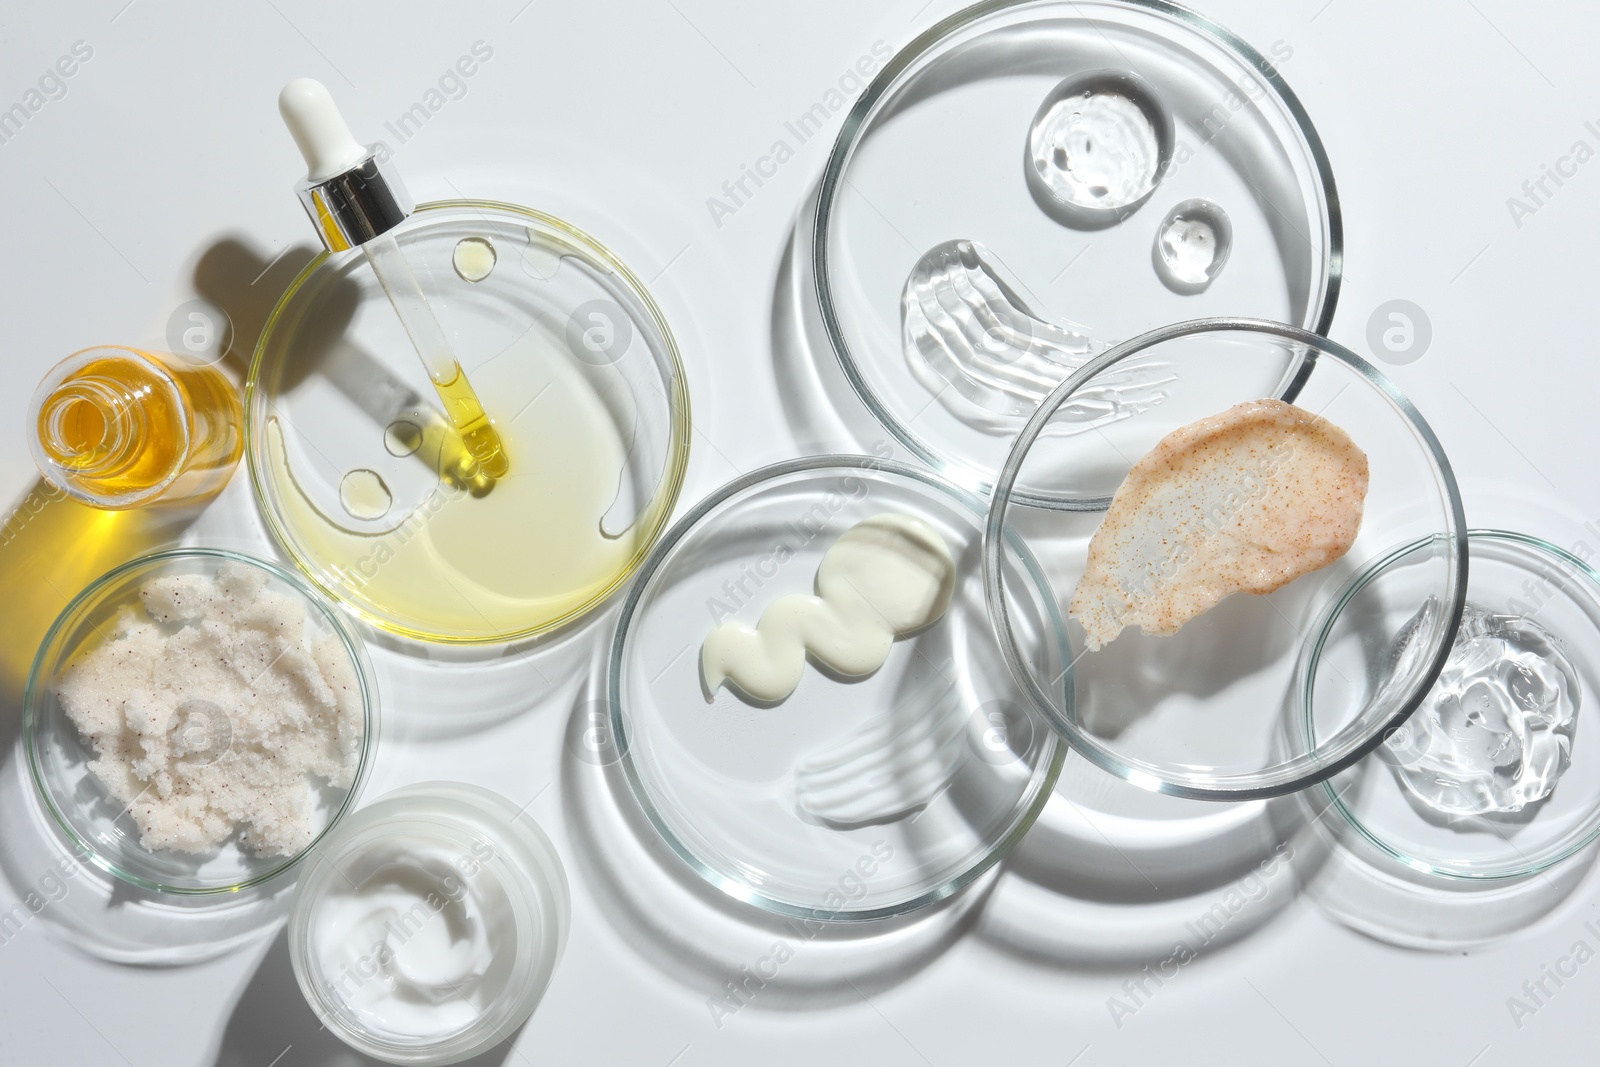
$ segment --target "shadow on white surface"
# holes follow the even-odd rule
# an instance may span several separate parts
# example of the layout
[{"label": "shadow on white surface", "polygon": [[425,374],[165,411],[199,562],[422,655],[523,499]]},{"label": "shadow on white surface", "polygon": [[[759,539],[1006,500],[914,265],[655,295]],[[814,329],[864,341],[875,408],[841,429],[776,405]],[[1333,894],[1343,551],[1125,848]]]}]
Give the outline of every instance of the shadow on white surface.
[{"label": "shadow on white surface", "polygon": [[1122,969],[1166,961],[1180,944],[1196,955],[1237,941],[1268,925],[1299,893],[1295,863],[1301,856],[1289,833],[1290,805],[1283,801],[1254,801],[1234,804],[1184,800],[1140,790],[1070,754],[1055,793],[1038,822],[1014,850],[976,928],[978,937],[1015,957],[1055,969],[1082,970]]},{"label": "shadow on white surface", "polygon": [[593,683],[581,694],[569,720],[560,783],[575,876],[623,941],[653,967],[691,991],[706,995],[709,1003],[726,1001],[729,1014],[749,1006],[772,1011],[809,1011],[853,1003],[901,983],[942,955],[971,928],[979,904],[995,882],[992,873],[945,901],[900,918],[847,924],[807,922],[771,914],[722,894],[698,876],[666,846],[647,821],[624,778],[598,695],[601,687]]},{"label": "shadow on white surface", "polygon": [[771,340],[778,394],[791,435],[804,454],[865,451],[881,442],[900,449],[887,432],[872,416],[846,379],[823,325],[814,283],[811,244],[818,191],[814,181],[787,236],[774,285]]},{"label": "shadow on white surface", "polygon": [[[1308,895],[1325,913],[1348,928],[1389,946],[1427,951],[1448,952],[1484,945],[1524,931],[1551,918],[1570,900],[1594,868],[1598,849],[1593,845],[1543,871],[1518,877],[1478,879],[1450,877],[1411,868],[1363,839],[1334,809],[1323,787],[1316,786],[1293,798],[1305,815],[1301,854],[1322,856],[1316,870],[1304,872]],[[1365,774],[1389,774],[1389,767],[1370,764],[1381,757],[1376,755],[1334,780],[1336,793],[1348,800],[1347,790]]]},{"label": "shadow on white surface", "polygon": [[[190,896],[147,891],[120,880],[88,862],[55,825],[38,796],[25,765],[27,760],[18,742],[0,771],[0,807],[12,816],[0,822],[0,873],[17,905],[59,941],[88,956],[120,964],[165,967],[187,965],[243,949],[267,936],[287,915],[293,871],[247,890],[223,895]],[[21,916],[14,907],[8,915]]]},{"label": "shadow on white surface", "polygon": [[[300,1067],[354,1067],[384,1063],[353,1050],[324,1028],[303,998],[292,969],[286,933],[281,933],[272,943],[228,1019],[213,1067],[259,1067],[282,1060]],[[506,1041],[462,1063],[462,1067],[498,1067],[510,1058],[520,1029]]]}]

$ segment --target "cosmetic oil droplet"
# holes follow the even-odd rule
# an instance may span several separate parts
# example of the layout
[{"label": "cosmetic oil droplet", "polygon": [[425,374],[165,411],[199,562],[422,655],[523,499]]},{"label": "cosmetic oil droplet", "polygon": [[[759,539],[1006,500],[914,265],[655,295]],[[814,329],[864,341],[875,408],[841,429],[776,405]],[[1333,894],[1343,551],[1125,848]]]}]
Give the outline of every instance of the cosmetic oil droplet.
[{"label": "cosmetic oil droplet", "polygon": [[1128,72],[1101,70],[1079,74],[1058,84],[1041,105],[1030,128],[1025,162],[1029,184],[1038,204],[1059,221],[1078,228],[1099,228],[1121,221],[1138,208],[1157,188],[1172,158],[1175,135],[1172,119],[1146,81]]},{"label": "cosmetic oil droplet", "polygon": [[340,483],[340,500],[346,511],[354,518],[366,521],[381,519],[389,510],[392,503],[392,496],[386,484],[376,472],[368,469],[355,469],[346,473]]},{"label": "cosmetic oil droplet", "polygon": [[415,422],[405,419],[396,419],[385,429],[384,438],[385,449],[392,455],[403,458],[416,452],[422,443],[424,435],[421,427]]},{"label": "cosmetic oil droplet", "polygon": [[1167,213],[1157,230],[1153,253],[1153,262],[1158,276],[1169,289],[1184,295],[1198,294],[1208,288],[1221,271],[1231,252],[1231,222],[1221,207],[1208,200],[1196,198],[1183,201]]},{"label": "cosmetic oil droplet", "polygon": [[475,237],[466,237],[456,243],[452,257],[453,266],[460,277],[469,282],[480,282],[487,278],[494,269],[497,258],[493,244],[487,238]]}]

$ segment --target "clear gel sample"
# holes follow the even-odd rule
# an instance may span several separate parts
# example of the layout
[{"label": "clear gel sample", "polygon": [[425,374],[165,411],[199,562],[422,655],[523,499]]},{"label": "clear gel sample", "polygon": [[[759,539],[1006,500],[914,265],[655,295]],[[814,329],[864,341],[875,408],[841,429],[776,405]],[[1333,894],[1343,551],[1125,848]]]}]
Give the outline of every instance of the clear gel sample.
[{"label": "clear gel sample", "polygon": [[[914,376],[950,410],[972,426],[993,433],[1013,434],[1056,385],[1108,347],[1074,322],[1044,320],[1019,294],[1020,287],[985,245],[968,239],[938,244],[917,261],[903,289],[901,314],[903,351]],[[1052,421],[1051,430],[1071,434],[1142,412],[1166,399],[1163,386],[1174,380],[1159,363],[1145,362],[1104,372],[1063,405]]]},{"label": "clear gel sample", "polygon": [[1169,289],[1189,296],[1204,291],[1220,273],[1231,252],[1232,229],[1230,220],[1221,207],[1205,199],[1195,198],[1181,202],[1168,212],[1158,227],[1153,254],[1153,261],[1158,276]]},{"label": "clear gel sample", "polygon": [[1112,71],[1093,71],[1067,79],[1054,88],[1040,108],[1028,133],[1027,152],[1030,185],[1044,206],[1072,226],[1097,227],[1120,221],[1139,207],[1159,185],[1172,155],[1171,121],[1148,85],[1130,74]]},{"label": "clear gel sample", "polygon": [[[1492,613],[1468,602],[1451,654],[1434,688],[1404,726],[1383,747],[1405,789],[1433,809],[1452,816],[1515,812],[1550,795],[1569,765],[1582,685],[1559,640],[1527,617]],[[1395,658],[1402,657],[1411,636],[1425,628],[1415,622],[1402,632]]]}]

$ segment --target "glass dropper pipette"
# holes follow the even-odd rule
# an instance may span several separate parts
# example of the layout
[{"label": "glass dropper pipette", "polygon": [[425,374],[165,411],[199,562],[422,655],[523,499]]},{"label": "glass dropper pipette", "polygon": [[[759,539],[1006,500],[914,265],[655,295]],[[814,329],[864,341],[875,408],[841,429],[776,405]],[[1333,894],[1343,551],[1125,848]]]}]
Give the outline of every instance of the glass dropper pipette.
[{"label": "glass dropper pipette", "polygon": [[296,190],[325,247],[332,253],[360,247],[404,327],[464,446],[486,478],[497,479],[508,474],[508,459],[499,436],[467,378],[391,230],[409,215],[414,205],[382,151],[356,142],[326,87],[314,79],[302,78],[289,82],[280,93],[279,109],[304,158],[309,172]]}]

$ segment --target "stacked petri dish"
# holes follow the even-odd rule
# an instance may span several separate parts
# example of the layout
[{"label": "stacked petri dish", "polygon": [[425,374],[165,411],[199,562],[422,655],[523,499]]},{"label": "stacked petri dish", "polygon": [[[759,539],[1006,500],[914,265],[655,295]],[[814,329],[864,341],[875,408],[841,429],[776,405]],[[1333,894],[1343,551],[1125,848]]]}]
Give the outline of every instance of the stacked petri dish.
[{"label": "stacked petri dish", "polygon": [[[1600,757],[1589,752],[1600,693],[1600,577],[1585,558],[1523,533],[1469,528],[1455,473],[1420,411],[1376,368],[1328,337],[1342,277],[1341,212],[1326,152],[1278,69],[1292,49],[1257,50],[1206,18],[1163,0],[988,0],[939,22],[894,55],[850,111],[823,172],[809,234],[812,290],[832,353],[861,406],[906,453],[797,458],[737,477],[672,519],[688,458],[690,411],[676,341],[644,285],[595,239],[559,219],[511,204],[465,200],[424,204],[391,232],[505,443],[510,474],[488,478],[452,430],[377,279],[355,249],[318,255],[293,282],[265,325],[245,388],[246,460],[267,530],[301,573],[215,549],[157,553],[109,573],[72,601],[40,648],[26,696],[27,753],[36,789],[57,831],[120,884],[170,899],[218,899],[301,875],[290,926],[292,964],[308,1003],[350,1045],[393,1062],[456,1063],[524,1023],[551,981],[569,925],[569,888],[556,848],[505,799],[459,783],[413,786],[356,810],[378,738],[377,691],[363,638],[445,676],[443,731],[466,734],[472,705],[531,699],[522,650],[619,607],[600,681],[608,754],[590,761],[633,802],[673,869],[770,918],[869,925],[929,908],[982,878],[1028,838],[1045,850],[1027,868],[1117,905],[1161,895],[1116,880],[1115,859],[1220,883],[1293,854],[1343,872],[1324,902],[1350,924],[1387,937],[1426,910],[1450,913],[1408,944],[1454,944],[1510,929],[1468,914],[1543,887],[1569,887],[1600,833]],[[236,837],[173,853],[144,846],[175,831],[108,784],[63,687],[99,639],[125,633],[155,580],[243,581],[304,608],[323,668],[349,677],[349,767],[320,792],[297,847],[249,852]],[[1293,536],[1259,542],[1244,517],[1280,513],[1334,475],[1288,486],[1278,468],[1309,438],[1185,488],[1184,442],[1221,439],[1253,417],[1339,442],[1357,497],[1304,512],[1348,537],[1272,582],[1236,582],[1160,621],[1140,606],[1252,554],[1290,558]],[[472,1017],[391,1015],[395,976],[431,989],[465,980],[479,992]],[[473,913],[496,928],[462,949],[385,920],[402,894],[413,911]],[[167,745],[195,766],[220,720],[189,708]],[[1109,630],[1082,592],[1122,566]],[[190,621],[168,584],[155,594],[157,626]],[[406,684],[402,717],[431,698]]]}]

